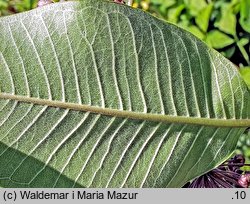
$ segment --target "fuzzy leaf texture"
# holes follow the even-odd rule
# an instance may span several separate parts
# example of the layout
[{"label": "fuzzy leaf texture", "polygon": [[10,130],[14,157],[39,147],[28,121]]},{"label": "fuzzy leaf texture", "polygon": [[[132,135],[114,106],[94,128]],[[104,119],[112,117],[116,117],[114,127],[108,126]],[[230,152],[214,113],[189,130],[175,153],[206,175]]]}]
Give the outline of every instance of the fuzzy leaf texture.
[{"label": "fuzzy leaf texture", "polygon": [[181,187],[188,181],[216,167],[231,155],[235,148],[238,138],[250,124],[249,93],[247,86],[240,76],[236,67],[216,51],[211,49],[191,34],[171,24],[162,21],[140,10],[109,2],[85,0],[81,2],[56,3],[24,13],[0,18],[0,187]]}]

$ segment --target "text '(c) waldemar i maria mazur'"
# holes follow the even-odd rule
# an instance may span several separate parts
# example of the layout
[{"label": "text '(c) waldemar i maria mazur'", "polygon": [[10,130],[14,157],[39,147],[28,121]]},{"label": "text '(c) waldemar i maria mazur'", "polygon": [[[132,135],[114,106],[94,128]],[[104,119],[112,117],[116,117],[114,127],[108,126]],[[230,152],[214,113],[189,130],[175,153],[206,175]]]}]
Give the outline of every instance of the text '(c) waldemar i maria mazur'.
[{"label": "text '(c) waldemar i maria mazur'", "polygon": [[62,200],[73,199],[77,200],[90,199],[96,200],[97,199],[134,199],[134,200],[138,198],[139,193],[133,192],[118,192],[115,190],[110,190],[103,192],[96,191],[94,192],[89,192],[85,190],[83,191],[72,191],[71,193],[67,192],[60,192],[55,193],[55,192],[35,191],[20,191],[20,196],[22,200],[31,200],[35,199],[42,200],[48,199],[57,200]]}]

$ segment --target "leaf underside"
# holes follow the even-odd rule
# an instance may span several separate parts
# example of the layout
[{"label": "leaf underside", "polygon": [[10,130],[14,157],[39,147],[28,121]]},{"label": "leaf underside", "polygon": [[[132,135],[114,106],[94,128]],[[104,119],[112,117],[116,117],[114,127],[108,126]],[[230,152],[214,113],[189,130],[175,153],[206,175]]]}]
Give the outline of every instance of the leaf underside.
[{"label": "leaf underside", "polygon": [[249,92],[234,65],[189,33],[175,26],[157,19],[139,10],[108,2],[87,0],[80,2],[58,3],[24,13],[0,19],[0,186],[5,187],[181,187],[188,181],[212,169],[228,158],[235,148],[238,138],[250,123]]}]

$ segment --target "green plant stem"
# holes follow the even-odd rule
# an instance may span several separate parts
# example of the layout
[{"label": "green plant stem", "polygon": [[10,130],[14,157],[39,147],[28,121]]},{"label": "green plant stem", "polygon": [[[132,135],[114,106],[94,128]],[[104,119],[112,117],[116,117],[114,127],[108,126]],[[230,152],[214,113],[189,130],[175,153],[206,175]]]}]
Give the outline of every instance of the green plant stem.
[{"label": "green plant stem", "polygon": [[244,46],[242,46],[239,42],[239,38],[235,35],[234,37],[237,45],[241,53],[248,65],[250,65],[250,60],[246,50],[245,50]]}]

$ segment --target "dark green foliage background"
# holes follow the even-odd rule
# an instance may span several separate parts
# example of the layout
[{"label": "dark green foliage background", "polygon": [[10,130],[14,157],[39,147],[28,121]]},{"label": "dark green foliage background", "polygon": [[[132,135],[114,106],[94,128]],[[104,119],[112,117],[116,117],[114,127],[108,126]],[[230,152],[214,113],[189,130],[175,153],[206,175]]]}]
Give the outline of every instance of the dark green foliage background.
[{"label": "dark green foliage background", "polygon": [[[192,33],[212,47],[217,50],[239,67],[242,76],[250,87],[250,0],[134,0],[133,7],[140,8],[148,11],[159,18],[169,21],[187,30]],[[9,15],[29,10],[36,7],[38,0],[0,0],[0,16]],[[242,153],[246,156],[248,164],[250,161],[250,132],[249,130],[240,138],[238,145],[237,153]],[[60,0],[56,0],[53,2],[57,2]]]}]

